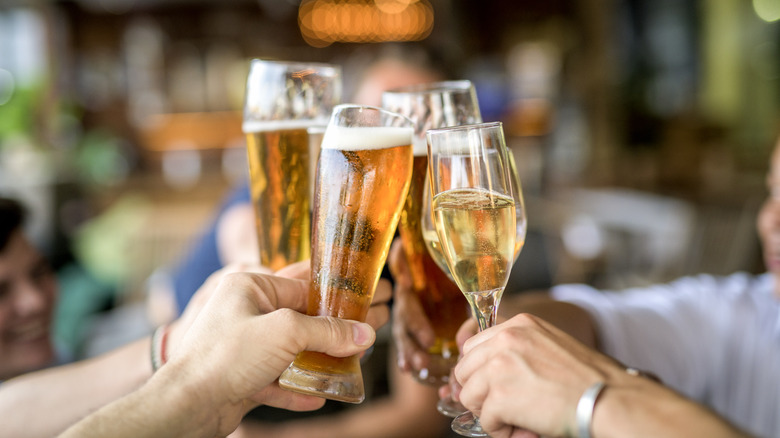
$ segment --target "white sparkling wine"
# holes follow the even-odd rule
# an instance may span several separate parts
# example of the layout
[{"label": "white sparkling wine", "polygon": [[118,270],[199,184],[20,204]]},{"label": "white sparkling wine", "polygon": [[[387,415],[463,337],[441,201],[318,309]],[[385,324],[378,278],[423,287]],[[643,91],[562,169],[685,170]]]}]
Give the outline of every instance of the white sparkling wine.
[{"label": "white sparkling wine", "polygon": [[516,215],[514,201],[512,197],[482,189],[470,188],[451,189],[438,194],[433,199],[434,222],[444,254],[453,277],[464,294],[482,293],[491,291],[502,290],[506,285],[514,258],[516,234]]},{"label": "white sparkling wine", "polygon": [[435,229],[423,229],[422,233],[424,242],[427,249],[432,258],[442,271],[444,271],[449,278],[454,280],[448,266],[442,250],[438,235]]}]

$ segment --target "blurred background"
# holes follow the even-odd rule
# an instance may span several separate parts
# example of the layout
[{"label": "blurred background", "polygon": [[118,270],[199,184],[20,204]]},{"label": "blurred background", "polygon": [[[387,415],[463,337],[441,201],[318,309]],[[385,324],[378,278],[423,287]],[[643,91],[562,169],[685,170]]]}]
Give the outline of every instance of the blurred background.
[{"label": "blurred background", "polygon": [[[344,67],[345,100],[350,100],[370,63],[387,51],[442,71],[447,78],[474,81],[485,121],[502,120],[523,181],[530,227],[526,245],[513,272],[511,289],[538,288],[561,282],[583,281],[608,288],[666,280],[688,273],[762,270],[753,219],[763,196],[768,157],[776,137],[780,102],[780,1],[771,0],[0,0],[0,194],[21,198],[31,211],[30,233],[54,261],[68,295],[63,297],[60,335],[75,348],[84,348],[83,316],[113,311],[138,312],[156,282],[158,269],[174,264],[208,223],[225,194],[246,178],[245,145],[240,126],[244,86],[250,58],[332,62]],[[88,354],[101,350],[99,340],[92,340]]]}]

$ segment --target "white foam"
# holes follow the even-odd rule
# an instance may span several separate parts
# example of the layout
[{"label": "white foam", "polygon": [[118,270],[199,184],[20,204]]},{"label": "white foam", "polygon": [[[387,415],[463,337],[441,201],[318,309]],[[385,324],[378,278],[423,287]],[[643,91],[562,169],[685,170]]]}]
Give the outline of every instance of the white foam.
[{"label": "white foam", "polygon": [[328,126],[324,135],[321,149],[354,150],[380,149],[411,144],[413,131],[412,127],[352,127]]},{"label": "white foam", "polygon": [[318,126],[323,126],[327,124],[327,119],[295,119],[291,120],[255,121],[257,120],[244,121],[242,125],[242,131],[247,134],[249,133],[286,130],[305,129]]},{"label": "white foam", "polygon": [[428,152],[427,143],[425,136],[421,137],[414,135],[413,140],[413,153],[415,157],[423,156],[427,156]]}]

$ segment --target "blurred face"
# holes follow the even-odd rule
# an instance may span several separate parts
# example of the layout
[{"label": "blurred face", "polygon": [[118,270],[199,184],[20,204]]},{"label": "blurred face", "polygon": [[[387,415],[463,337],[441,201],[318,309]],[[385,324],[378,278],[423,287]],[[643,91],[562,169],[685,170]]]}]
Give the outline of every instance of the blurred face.
[{"label": "blurred face", "polygon": [[771,157],[769,173],[767,177],[768,197],[764,203],[759,213],[758,220],[758,228],[760,237],[762,242],[764,262],[768,271],[772,273],[775,279],[775,295],[780,299],[780,142],[779,140]]},{"label": "blurred face", "polygon": [[12,235],[8,244],[0,255],[0,379],[6,379],[47,365],[54,359],[54,351],[50,337],[50,328],[57,291],[55,278],[47,262],[33,247],[20,230]]}]

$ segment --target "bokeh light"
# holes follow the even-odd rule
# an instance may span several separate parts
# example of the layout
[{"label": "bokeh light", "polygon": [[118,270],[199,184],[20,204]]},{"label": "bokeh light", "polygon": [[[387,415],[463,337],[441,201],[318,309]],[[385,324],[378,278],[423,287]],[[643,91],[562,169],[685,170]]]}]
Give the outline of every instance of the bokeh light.
[{"label": "bokeh light", "polygon": [[308,0],[300,3],[298,20],[301,33],[306,42],[315,47],[324,47],[334,42],[374,42],[397,41],[418,41],[427,37],[433,28],[433,12],[429,0]]},{"label": "bokeh light", "polygon": [[767,22],[772,22],[777,21],[780,17],[780,0],[753,0],[753,7],[756,14],[763,20]]},{"label": "bokeh light", "polygon": [[7,70],[0,68],[0,106],[8,102],[14,94],[15,84],[14,78],[12,74]]}]

